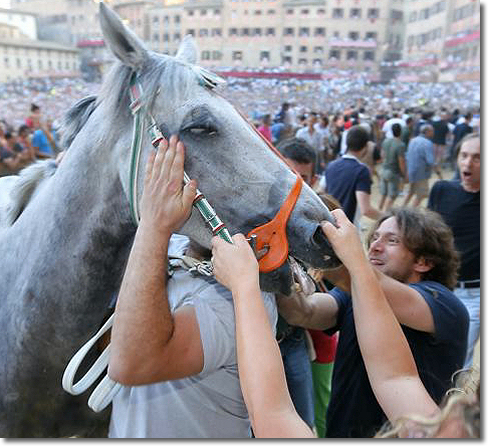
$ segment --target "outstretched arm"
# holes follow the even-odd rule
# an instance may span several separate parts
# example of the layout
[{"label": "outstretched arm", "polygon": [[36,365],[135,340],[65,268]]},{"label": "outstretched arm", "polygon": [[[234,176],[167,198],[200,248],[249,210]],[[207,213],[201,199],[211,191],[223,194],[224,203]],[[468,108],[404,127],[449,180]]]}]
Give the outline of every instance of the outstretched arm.
[{"label": "outstretched arm", "polygon": [[323,222],[322,227],[335,252],[348,269],[351,277],[351,283],[354,318],[357,336],[361,352],[372,388],[378,401],[389,420],[393,421],[401,416],[414,413],[429,416],[439,410],[420,380],[412,354],[404,334],[384,294],[372,265],[368,261],[356,229],[341,210],[331,211],[336,218],[337,228],[328,222]]},{"label": "outstretched arm", "polygon": [[251,249],[242,234],[233,236],[234,246],[217,237],[213,238],[213,258],[214,270],[217,280],[232,291],[235,309],[238,368],[241,387],[255,436],[262,438],[291,438],[314,437],[313,433],[296,412],[288,391],[280,352],[272,331],[260,291],[258,264]]},{"label": "outstretched arm", "polygon": [[141,217],[122,283],[115,311],[109,367],[108,373],[111,378],[126,385],[134,385],[179,378],[200,372],[203,367],[203,354],[194,307],[186,306],[171,315],[166,285],[168,241],[172,233],[180,228],[189,216],[196,188],[192,181],[182,189],[184,152],[183,145],[173,136],[169,144],[163,140],[157,152],[150,155],[146,170],[144,189],[141,201]]}]

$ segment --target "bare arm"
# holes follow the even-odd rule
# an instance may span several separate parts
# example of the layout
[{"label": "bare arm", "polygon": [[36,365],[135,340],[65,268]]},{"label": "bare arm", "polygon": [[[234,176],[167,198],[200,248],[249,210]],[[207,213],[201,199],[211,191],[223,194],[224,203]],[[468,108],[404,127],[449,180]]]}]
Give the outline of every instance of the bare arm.
[{"label": "bare arm", "polygon": [[437,412],[438,408],[425,389],[419,377],[412,354],[404,334],[387,300],[373,268],[366,257],[356,230],[342,211],[333,211],[338,225],[337,229],[329,223],[324,223],[323,228],[336,253],[348,268],[351,275],[352,296],[355,326],[359,345],[371,385],[377,399],[383,410],[391,421],[408,414],[415,413],[428,416]]},{"label": "bare arm", "polygon": [[370,194],[363,191],[355,191],[356,199],[360,209],[362,215],[370,218],[375,220],[380,218],[382,215],[382,213],[371,205]]},{"label": "bare arm", "polygon": [[313,433],[296,412],[288,391],[280,352],[272,331],[259,287],[258,267],[252,251],[242,235],[233,236],[235,246],[217,238],[213,238],[213,263],[217,280],[232,291],[235,306],[237,352],[240,383],[255,435],[259,438],[293,438],[314,437]]},{"label": "bare arm", "polygon": [[195,194],[195,183],[191,183],[182,190],[183,162],[183,146],[173,137],[169,145],[165,142],[161,143],[157,155],[152,154],[148,161],[143,195],[141,201],[141,218],[124,276],[115,312],[109,368],[109,375],[115,380],[127,385],[143,384],[188,376],[200,372],[203,367],[203,352],[195,312],[192,307],[185,307],[171,314],[168,300],[166,284],[167,250],[170,235],[181,226],[190,214],[192,201]]},{"label": "bare arm", "polygon": [[405,158],[404,156],[400,155],[398,157],[398,162],[401,173],[404,179],[404,180],[408,182],[406,165]]}]

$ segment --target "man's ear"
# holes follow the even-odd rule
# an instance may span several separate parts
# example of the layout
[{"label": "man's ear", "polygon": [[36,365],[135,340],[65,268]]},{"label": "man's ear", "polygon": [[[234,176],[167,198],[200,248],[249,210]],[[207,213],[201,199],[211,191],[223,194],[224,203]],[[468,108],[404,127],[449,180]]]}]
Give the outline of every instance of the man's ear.
[{"label": "man's ear", "polygon": [[431,270],[434,266],[433,262],[430,260],[428,260],[424,257],[419,257],[415,262],[413,267],[415,272],[423,274]]}]

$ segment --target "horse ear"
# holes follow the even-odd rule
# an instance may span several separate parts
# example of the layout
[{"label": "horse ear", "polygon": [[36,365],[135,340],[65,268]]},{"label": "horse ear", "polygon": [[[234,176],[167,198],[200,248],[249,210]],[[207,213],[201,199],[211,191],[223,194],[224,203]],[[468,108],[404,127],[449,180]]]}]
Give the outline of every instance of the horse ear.
[{"label": "horse ear", "polygon": [[195,41],[191,35],[187,33],[184,37],[177,51],[176,58],[194,65],[197,61],[198,50]]},{"label": "horse ear", "polygon": [[109,8],[102,2],[100,2],[100,21],[102,32],[106,42],[115,56],[124,64],[132,68],[137,71],[142,67],[147,57],[147,50],[141,40],[130,30],[124,25],[116,13]]}]

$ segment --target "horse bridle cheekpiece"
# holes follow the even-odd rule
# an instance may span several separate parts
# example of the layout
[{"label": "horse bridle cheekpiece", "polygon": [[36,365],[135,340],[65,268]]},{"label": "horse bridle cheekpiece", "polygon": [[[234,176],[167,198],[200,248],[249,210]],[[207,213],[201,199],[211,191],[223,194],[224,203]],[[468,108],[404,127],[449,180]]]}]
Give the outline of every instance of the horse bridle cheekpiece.
[{"label": "horse bridle cheekpiece", "polygon": [[[254,243],[253,250],[258,251],[266,248],[267,252],[258,260],[260,272],[267,273],[279,268],[287,260],[289,248],[286,233],[287,222],[301,192],[303,181],[300,175],[292,169],[297,177],[295,184],[276,216],[269,222],[250,231],[247,236]],[[156,149],[164,137],[151,113],[142,103],[143,90],[135,72],[131,75],[130,84],[131,111],[134,116],[134,122],[131,149],[131,156],[129,180],[129,201],[131,214],[136,226],[140,221],[138,201],[137,187],[142,145],[142,136],[144,125],[144,116],[149,121],[147,129],[151,138],[151,143]],[[219,236],[231,244],[232,239],[227,228],[199,189],[197,189],[196,196],[193,203],[202,216],[205,222],[210,228],[214,236]],[[208,88],[212,89],[217,85],[226,81],[216,75],[198,66],[190,66],[196,73],[200,83]],[[283,157],[273,145],[263,137],[246,117],[241,115],[274,153],[286,162]],[[184,184],[188,183],[190,177],[184,172]]]}]

